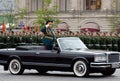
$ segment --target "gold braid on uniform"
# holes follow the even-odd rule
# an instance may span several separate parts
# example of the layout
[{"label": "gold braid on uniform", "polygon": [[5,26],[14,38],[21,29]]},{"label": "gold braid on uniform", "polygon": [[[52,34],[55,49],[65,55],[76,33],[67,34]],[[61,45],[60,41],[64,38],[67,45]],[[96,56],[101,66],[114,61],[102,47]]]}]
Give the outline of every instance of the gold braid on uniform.
[{"label": "gold braid on uniform", "polygon": [[46,34],[47,36],[51,36],[52,34],[50,30],[50,28],[46,28]]},{"label": "gold braid on uniform", "polygon": [[50,28],[46,28],[46,36],[44,37],[52,39],[54,38],[50,36],[52,36],[52,32],[51,32]]}]

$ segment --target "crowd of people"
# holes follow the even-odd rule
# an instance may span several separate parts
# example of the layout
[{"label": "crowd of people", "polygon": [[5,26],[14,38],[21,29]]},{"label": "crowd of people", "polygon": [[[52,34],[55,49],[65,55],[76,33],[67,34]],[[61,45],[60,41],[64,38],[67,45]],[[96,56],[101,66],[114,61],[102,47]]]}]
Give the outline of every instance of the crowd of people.
[{"label": "crowd of people", "polygon": [[68,31],[56,31],[56,35],[59,36],[79,36],[77,37],[84,36],[91,36],[89,37],[93,36],[92,37],[98,36],[99,37],[104,37],[102,36],[107,37],[120,37],[120,33],[114,32],[87,32],[75,31],[76,32]]},{"label": "crowd of people", "polygon": [[[71,36],[75,36],[80,37],[80,36],[93,37],[118,37],[119,38],[120,37],[120,33],[114,32],[86,32],[74,31],[76,32],[68,31],[60,31],[58,30],[57,32],[57,30],[54,32],[56,37],[64,37],[69,36],[67,37]],[[28,37],[35,36],[41,36],[39,37],[43,36],[42,32],[41,31],[37,32],[39,31],[24,31],[20,30],[18,31],[8,31],[2,32],[1,30],[0,35],[1,36],[6,36],[4,37],[8,36],[6,37],[13,36],[19,36],[17,37],[26,36],[30,36]]]},{"label": "crowd of people", "polygon": [[[57,30],[54,32],[56,37],[58,38],[59,37],[70,37],[68,36],[72,37],[70,36],[74,37],[72,36],[80,37],[83,42],[91,49],[91,48],[96,49],[102,49],[106,50],[107,49],[111,46],[111,50],[112,48],[117,49],[113,46],[116,46],[117,48],[118,49],[114,51],[118,51],[120,44],[119,41],[120,43],[120,33],[112,32],[82,32],[78,31],[74,32],[70,31],[61,31]],[[31,45],[35,44],[33,45],[38,45],[42,44],[42,40],[41,40],[44,35],[43,34],[41,31],[26,31],[21,30],[17,31],[8,31],[2,32],[1,30],[0,35],[0,48],[13,47],[18,46],[16,45],[20,45],[24,44],[23,45],[27,44]],[[103,46],[105,47],[102,47]]]}]

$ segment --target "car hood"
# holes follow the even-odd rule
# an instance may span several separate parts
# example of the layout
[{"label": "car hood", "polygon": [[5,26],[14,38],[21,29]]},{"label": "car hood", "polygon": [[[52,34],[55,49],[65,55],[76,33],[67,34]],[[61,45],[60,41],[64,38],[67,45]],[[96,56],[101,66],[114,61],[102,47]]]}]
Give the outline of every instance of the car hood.
[{"label": "car hood", "polygon": [[[93,50],[89,49],[82,49],[80,50],[71,50],[71,52],[74,52],[80,54],[78,53],[91,54],[106,54],[104,53],[109,54],[114,53],[118,53],[120,52],[111,51],[99,50],[95,50],[91,49]],[[70,52],[70,51],[69,50],[69,52]]]}]

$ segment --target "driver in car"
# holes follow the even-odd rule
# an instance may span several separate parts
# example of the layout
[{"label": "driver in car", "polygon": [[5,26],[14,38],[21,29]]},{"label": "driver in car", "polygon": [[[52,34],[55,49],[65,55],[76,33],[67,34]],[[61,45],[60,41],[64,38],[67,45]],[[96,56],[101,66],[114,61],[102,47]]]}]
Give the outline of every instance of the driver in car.
[{"label": "driver in car", "polygon": [[44,35],[43,39],[42,40],[42,41],[45,45],[47,50],[52,50],[53,46],[53,42],[55,38],[52,27],[53,21],[54,20],[47,20],[46,23],[47,24],[43,27],[42,27],[41,31]]}]

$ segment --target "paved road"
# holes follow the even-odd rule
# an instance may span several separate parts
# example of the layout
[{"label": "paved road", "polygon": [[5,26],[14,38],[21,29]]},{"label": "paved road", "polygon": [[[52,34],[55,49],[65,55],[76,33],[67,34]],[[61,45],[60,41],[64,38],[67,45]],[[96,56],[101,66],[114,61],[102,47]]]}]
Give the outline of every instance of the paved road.
[{"label": "paved road", "polygon": [[74,76],[72,72],[55,72],[57,71],[51,72],[50,71],[46,74],[44,75],[40,75],[36,72],[38,71],[32,70],[28,71],[30,70],[25,70],[24,74],[22,75],[11,75],[8,71],[4,71],[2,67],[0,67],[0,81],[119,81],[120,79],[120,70],[116,70],[115,74],[111,76],[107,77],[101,76],[103,75],[99,74],[94,73],[96,74],[91,74],[89,77],[85,78],[79,78]]}]

